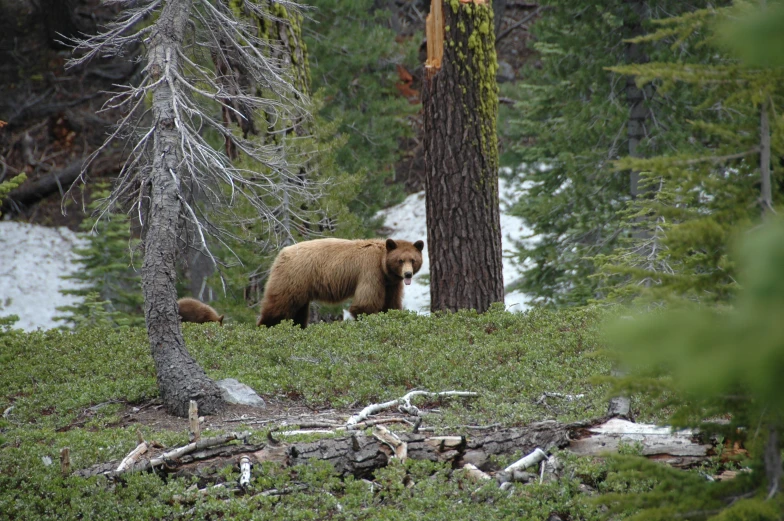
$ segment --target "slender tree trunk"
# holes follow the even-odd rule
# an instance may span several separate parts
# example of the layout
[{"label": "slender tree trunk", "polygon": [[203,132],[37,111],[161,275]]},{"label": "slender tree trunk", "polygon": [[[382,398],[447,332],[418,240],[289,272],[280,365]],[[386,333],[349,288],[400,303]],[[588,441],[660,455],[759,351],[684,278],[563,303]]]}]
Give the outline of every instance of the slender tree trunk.
[{"label": "slender tree trunk", "polygon": [[[625,87],[629,110],[629,117],[627,125],[628,153],[630,157],[642,158],[643,154],[638,148],[642,140],[648,137],[648,127],[651,116],[651,109],[645,104],[654,94],[653,86],[649,83],[642,88],[638,88],[633,77],[629,76]],[[636,242],[636,253],[642,260],[642,268],[651,273],[660,271],[659,254],[661,248],[658,222],[652,222],[652,217],[642,216],[636,217],[631,233]],[[648,3],[644,0],[626,0],[631,10],[625,23],[628,37],[634,37],[643,34],[643,21],[650,16]],[[630,174],[630,195],[632,200],[640,198],[653,198],[659,188],[641,185],[641,172],[633,171]],[[639,43],[626,43],[625,56],[627,64],[641,64],[646,63],[650,60]],[[644,282],[645,287],[650,287],[654,281],[649,275]]]},{"label": "slender tree trunk", "polygon": [[432,311],[470,309],[484,312],[493,302],[503,302],[504,296],[498,186],[498,159],[496,123],[498,101],[496,79],[497,64],[494,44],[493,15],[490,4],[478,0],[442,5],[441,0],[433,0],[428,18],[428,60],[422,94],[424,115],[426,204]]},{"label": "slender tree trunk", "polygon": [[[637,87],[634,76],[628,76],[626,82],[626,95],[629,106],[629,119],[627,124],[628,152],[630,157],[643,157],[638,150],[639,143],[647,136],[646,126],[650,110],[645,104],[645,100],[652,94],[650,84],[641,89]],[[646,15],[647,6],[645,1],[630,0],[629,2],[634,20],[627,20],[627,27],[631,37],[639,36],[643,34],[642,21]],[[625,53],[627,64],[640,64],[648,62],[648,58],[642,51],[639,44],[633,43],[626,43]],[[630,194],[634,200],[644,193],[640,186],[640,172],[630,172]]]},{"label": "slender tree trunk", "polygon": [[495,35],[499,34],[503,19],[506,11],[507,5],[507,0],[493,0],[492,5],[494,16],[494,25]]},{"label": "slender tree trunk", "polygon": [[778,494],[781,489],[783,472],[782,467],[781,449],[778,429],[776,425],[769,425],[769,434],[763,457],[766,476],[768,483],[768,492],[767,499],[771,499]]},{"label": "slender tree trunk", "polygon": [[[760,114],[760,162],[761,184],[761,204],[763,217],[769,216],[773,208],[772,201],[771,172],[770,166],[771,162],[771,142],[768,109],[768,100],[766,95],[761,105]],[[760,0],[760,8],[765,11],[767,7],[766,0]]]},{"label": "slender tree trunk", "polygon": [[177,116],[173,102],[171,77],[166,70],[177,70],[179,64],[178,49],[182,46],[184,32],[188,22],[191,0],[169,0],[164,6],[151,38],[148,56],[148,69],[154,81],[164,78],[153,90],[152,107],[154,129],[153,166],[149,179],[149,205],[144,242],[145,250],[142,271],[142,286],[145,303],[145,316],[152,354],[156,367],[158,386],[162,400],[168,412],[183,417],[187,416],[190,399],[197,401],[200,413],[211,414],[219,411],[223,405],[220,390],[187,352],[181,331],[177,308],[176,273],[177,236],[181,210],[180,191],[180,136],[175,122]]},{"label": "slender tree trunk", "polygon": [[771,174],[771,140],[768,111],[768,102],[766,98],[761,107],[760,114],[760,162],[761,184],[761,203],[763,216],[768,216],[773,208],[772,197]]}]

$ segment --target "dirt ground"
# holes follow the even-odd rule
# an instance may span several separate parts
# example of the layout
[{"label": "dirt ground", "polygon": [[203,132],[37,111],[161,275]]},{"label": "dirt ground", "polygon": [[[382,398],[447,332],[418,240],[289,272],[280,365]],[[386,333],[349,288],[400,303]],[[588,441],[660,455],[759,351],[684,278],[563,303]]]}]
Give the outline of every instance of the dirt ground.
[{"label": "dirt ground", "polygon": [[[353,411],[340,411],[332,409],[314,410],[291,401],[281,401],[265,400],[266,404],[264,408],[242,405],[228,404],[224,411],[216,415],[202,416],[202,430],[217,430],[229,432],[239,429],[266,429],[271,426],[295,428],[299,425],[323,424],[326,429],[330,423],[333,428],[345,423]],[[157,430],[188,431],[188,418],[180,418],[167,413],[161,403],[156,400],[139,405],[127,405],[121,414],[118,426],[131,427],[135,425],[146,426]]]}]

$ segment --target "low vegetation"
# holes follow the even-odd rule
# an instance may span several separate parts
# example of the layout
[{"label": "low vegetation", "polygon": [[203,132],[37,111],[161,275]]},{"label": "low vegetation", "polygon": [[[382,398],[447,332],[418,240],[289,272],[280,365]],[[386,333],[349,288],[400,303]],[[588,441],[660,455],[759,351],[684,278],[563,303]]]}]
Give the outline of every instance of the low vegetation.
[{"label": "low vegetation", "polygon": [[[62,476],[58,458],[62,447],[70,448],[72,470],[121,459],[135,447],[138,434],[172,448],[188,443],[187,431],[151,421],[128,421],[129,411],[157,403],[157,388],[152,360],[143,328],[81,328],[74,332],[55,330],[26,333],[0,325],[0,410],[0,520],[151,519],[335,519],[339,520],[468,519],[596,520],[608,518],[667,519],[676,510],[650,507],[682,500],[686,489],[696,509],[720,508],[732,497],[734,513],[749,511],[774,520],[780,503],[747,494],[759,488],[764,472],[739,473],[733,483],[710,483],[704,476],[748,465],[717,456],[699,470],[683,471],[639,459],[636,447],[624,447],[621,457],[605,459],[559,454],[566,469],[558,480],[517,484],[503,490],[494,479],[482,484],[448,465],[418,460],[394,461],[367,480],[337,476],[330,464],[315,460],[307,465],[284,467],[268,462],[254,466],[252,484],[244,493],[218,486],[236,484],[240,472],[236,466],[205,470],[185,478],[136,472],[111,481],[103,477]],[[246,324],[184,324],[184,334],[191,353],[213,379],[234,377],[258,390],[271,407],[257,417],[289,407],[349,415],[367,404],[398,398],[411,389],[476,391],[478,398],[452,398],[416,404],[440,412],[425,416],[423,424],[441,434],[477,434],[469,426],[520,426],[547,419],[565,422],[601,417],[606,411],[609,385],[604,384],[612,363],[603,352],[599,334],[608,313],[597,308],[509,313],[498,306],[483,314],[464,312],[426,317],[400,312],[364,317],[357,321],[317,324],[302,330],[288,323],[272,328],[256,328]],[[656,403],[636,396],[632,398],[637,419],[656,420]],[[232,430],[252,429],[251,443],[264,443],[271,426],[230,423]],[[523,454],[499,457],[496,462],[501,469]],[[581,399],[570,401],[544,393],[581,394]],[[219,434],[212,428],[204,436]]]},{"label": "low vegetation", "polygon": [[[275,497],[249,493],[241,498],[218,490],[205,496],[188,491],[194,481],[183,479],[164,480],[153,474],[133,474],[115,484],[100,478],[61,477],[58,461],[60,448],[70,447],[74,469],[124,457],[136,444],[136,427],[146,437],[170,446],[187,442],[187,433],[156,429],[156,425],[125,425],[119,420],[128,407],[156,400],[157,390],[153,365],[143,328],[83,329],[73,333],[54,330],[29,333],[7,329],[0,336],[0,363],[6,368],[0,381],[0,408],[6,412],[0,423],[0,519],[388,519],[465,517],[547,519],[552,512],[571,512],[573,518],[592,519],[599,512],[578,489],[578,480],[538,485],[538,491],[500,492],[496,484],[478,487],[443,465],[413,461],[378,472],[373,483],[336,477],[329,467],[317,462],[304,468],[283,469],[267,464],[255,470],[254,491],[298,487],[296,492]],[[233,377],[253,387],[269,401],[345,410],[398,397],[411,389],[477,391],[480,397],[442,400],[439,413],[427,416],[425,423],[445,432],[460,432],[465,425],[500,423],[507,427],[550,418],[565,421],[601,416],[606,405],[605,387],[591,383],[594,376],[609,373],[609,362],[598,354],[598,328],[603,313],[596,310],[544,311],[511,314],[497,307],[484,315],[466,312],[428,317],[399,312],[340,323],[318,324],[303,330],[286,324],[268,329],[239,324],[184,325],[186,341],[192,354],[214,379]],[[544,392],[586,395],[577,401],[538,400]],[[199,484],[236,480],[238,470],[227,469]],[[263,442],[265,431],[253,435]]]}]

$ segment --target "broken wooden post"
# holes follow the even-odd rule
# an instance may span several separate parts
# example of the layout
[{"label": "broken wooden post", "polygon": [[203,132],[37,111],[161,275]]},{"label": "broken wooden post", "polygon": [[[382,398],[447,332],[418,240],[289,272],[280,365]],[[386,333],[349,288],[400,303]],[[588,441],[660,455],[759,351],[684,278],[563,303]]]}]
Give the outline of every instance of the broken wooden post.
[{"label": "broken wooden post", "polygon": [[443,0],[431,0],[431,6],[430,13],[426,16],[427,59],[425,64],[426,74],[431,75],[441,68],[441,64],[443,56],[444,42],[444,37]]},{"label": "broken wooden post", "polygon": [[70,451],[69,447],[65,447],[60,450],[60,454],[61,472],[63,476],[68,476],[70,473]]},{"label": "broken wooden post", "polygon": [[200,427],[198,411],[198,405],[196,401],[190,399],[188,416],[189,422],[189,441],[194,442],[199,441],[200,437]]}]

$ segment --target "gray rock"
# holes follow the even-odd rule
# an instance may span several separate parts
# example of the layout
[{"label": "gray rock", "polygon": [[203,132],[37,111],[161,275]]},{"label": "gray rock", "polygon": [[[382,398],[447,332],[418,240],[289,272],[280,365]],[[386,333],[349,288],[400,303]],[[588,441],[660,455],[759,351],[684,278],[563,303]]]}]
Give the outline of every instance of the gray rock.
[{"label": "gray rock", "polygon": [[263,399],[250,387],[232,378],[228,378],[216,382],[220,389],[224,400],[228,403],[261,407],[265,407],[266,405]]},{"label": "gray rock", "polygon": [[497,78],[497,82],[501,83],[513,81],[515,78],[515,72],[512,66],[507,62],[498,60]]}]

